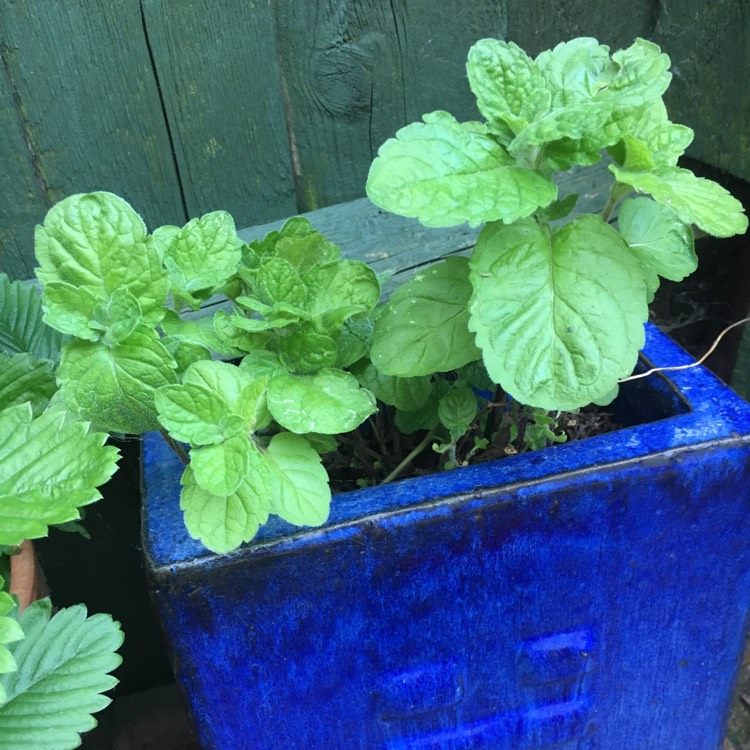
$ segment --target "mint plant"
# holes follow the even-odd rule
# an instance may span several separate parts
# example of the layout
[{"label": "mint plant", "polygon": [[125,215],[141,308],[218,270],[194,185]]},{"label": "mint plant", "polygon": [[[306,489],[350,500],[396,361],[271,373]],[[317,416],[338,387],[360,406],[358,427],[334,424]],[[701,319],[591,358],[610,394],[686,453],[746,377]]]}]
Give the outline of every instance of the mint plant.
[{"label": "mint plant", "polygon": [[[137,434],[160,429],[186,463],[180,503],[189,533],[214,551],[225,552],[252,538],[273,512],[293,524],[318,525],[328,517],[331,493],[320,454],[336,447],[332,435],[353,430],[375,411],[375,398],[346,368],[367,353],[372,325],[368,318],[380,296],[378,279],[364,263],[340,258],[339,248],[315,231],[305,219],[291,219],[282,229],[248,245],[239,241],[232,217],[217,210],[181,227],[164,226],[149,234],[139,215],[120,197],[104,192],[71,196],[50,209],[35,238],[46,323],[67,336],[55,376],[66,406],[104,432]],[[193,312],[219,292],[231,302],[208,317],[194,317]],[[223,360],[233,357],[241,360],[237,367]]]},{"label": "mint plant", "polygon": [[[719,185],[676,165],[694,136],[689,128],[669,121],[662,97],[671,80],[670,61],[657,45],[639,38],[627,49],[612,53],[593,38],[577,38],[531,58],[514,43],[488,39],[477,42],[468,54],[467,74],[484,121],[460,122],[443,111],[424,115],[423,122],[408,125],[383,144],[368,176],[367,191],[372,202],[389,211],[417,219],[425,226],[484,225],[470,258],[450,258],[411,278],[393,296],[374,326],[371,361],[382,375],[412,378],[458,368],[481,358],[491,379],[516,401],[548,411],[574,410],[592,402],[607,403],[617,394],[618,382],[631,373],[644,342],[644,323],[660,277],[678,281],[697,268],[692,226],[721,238],[744,232],[748,224],[740,203]],[[603,215],[571,215],[577,196],[558,194],[555,174],[595,164],[605,153],[611,160],[612,188]],[[619,206],[618,227],[608,223]]]}]

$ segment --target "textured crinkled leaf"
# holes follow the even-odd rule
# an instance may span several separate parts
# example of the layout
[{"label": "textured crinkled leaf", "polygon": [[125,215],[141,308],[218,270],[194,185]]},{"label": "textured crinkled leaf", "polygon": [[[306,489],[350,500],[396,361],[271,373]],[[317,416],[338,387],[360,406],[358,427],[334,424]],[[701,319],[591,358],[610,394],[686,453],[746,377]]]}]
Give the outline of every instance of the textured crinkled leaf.
[{"label": "textured crinkled leaf", "polygon": [[410,411],[418,409],[424,405],[432,391],[431,377],[427,376],[417,377],[397,377],[382,374],[370,361],[364,360],[353,368],[352,372],[362,386],[372,392],[376,398],[386,404],[394,406],[399,409]]},{"label": "textured crinkled leaf", "polygon": [[589,102],[577,102],[553,111],[541,119],[525,128],[510,145],[508,150],[513,155],[520,157],[530,147],[541,146],[545,144],[565,138],[576,140],[580,139],[588,133],[599,131],[609,119],[611,110],[610,106],[599,102],[591,101]]},{"label": "textured crinkled leaf", "polygon": [[[40,265],[36,272],[43,286],[59,282],[68,285],[67,290],[84,290],[99,302],[106,302],[115,291],[126,288],[139,301],[144,321],[154,324],[161,319],[167,291],[167,276],[155,247],[147,241],[146,227],[138,214],[122,199],[110,193],[97,192],[70,196],[51,208],[42,225],[37,227],[35,235],[35,252]],[[45,321],[54,327],[69,325],[69,316],[75,316],[80,310],[80,295],[70,293],[68,297],[57,293],[54,304],[46,305]]]},{"label": "textured crinkled leaf", "polygon": [[414,123],[400,130],[395,137],[384,143],[371,167],[367,183],[367,194],[377,206],[404,216],[417,218],[426,226],[450,226],[468,222],[471,226],[497,219],[509,222],[531,214],[538,207],[547,205],[557,197],[557,188],[552,182],[537,172],[517,166],[516,162],[491,136],[464,127],[446,112],[435,112],[424,116],[424,123]]},{"label": "textured crinkled leaf", "polygon": [[101,329],[104,333],[103,340],[109,345],[115,345],[127,339],[142,321],[142,315],[139,302],[127,288],[122,288],[114,291],[106,301],[98,304],[94,311],[94,320],[92,327]]},{"label": "textured crinkled leaf", "polygon": [[477,99],[478,108],[485,118],[491,122],[507,124],[517,134],[527,123],[537,120],[549,110],[551,102],[551,93],[548,89],[544,78],[534,62],[516,43],[483,38],[474,44],[468,53],[467,72],[471,88]]},{"label": "textured crinkled leaf", "polygon": [[432,394],[421,408],[412,411],[396,410],[394,421],[397,428],[405,434],[411,434],[420,430],[428,430],[434,428],[439,424],[438,409],[439,401],[437,397]]},{"label": "textured crinkled leaf", "polygon": [[97,308],[101,300],[88,287],[77,287],[70,283],[51,281],[44,285],[44,305],[45,313],[44,320],[66,335],[67,341],[72,336],[92,341],[98,341],[102,336],[102,330],[95,326]]},{"label": "textured crinkled leaf", "polygon": [[648,198],[641,197],[624,201],[620,208],[618,219],[620,233],[647,269],[673,281],[679,281],[697,269],[698,260],[694,247],[694,237],[690,226],[680,221],[672,210]]},{"label": "textured crinkled leaf", "polygon": [[252,449],[251,440],[248,436],[239,434],[214,444],[192,449],[190,453],[190,461],[196,483],[205,491],[217,496],[228,496],[236,492],[250,469],[250,463],[249,454]]},{"label": "textured crinkled leaf", "polygon": [[418,273],[395,291],[375,325],[371,357],[373,364],[384,374],[405,377],[428,375],[452,370],[481,357],[468,326],[468,303],[472,293],[467,258],[454,257],[446,260]]},{"label": "textured crinkled leaf", "polygon": [[206,445],[221,442],[224,436],[221,427],[221,420],[226,412],[226,402],[220,395],[201,385],[187,383],[178,385],[169,385],[159,389],[155,394],[155,404],[160,422],[176,440],[194,445]]},{"label": "textured crinkled leaf", "polygon": [[240,314],[229,314],[220,309],[214,316],[213,321],[214,329],[224,348],[235,350],[229,353],[238,355],[244,352],[251,352],[265,347],[272,334],[267,330],[247,330],[242,326],[246,318]]},{"label": "textured crinkled leaf", "polygon": [[200,540],[207,548],[217,553],[228,552],[251,540],[256,534],[260,525],[264,524],[268,519],[271,497],[270,481],[271,474],[264,460],[254,448],[248,455],[249,469],[237,490],[228,496],[218,496],[205,491],[197,483],[189,465],[183,473],[180,506],[183,512],[185,525],[192,538]]},{"label": "textured crinkled leaf", "polygon": [[598,99],[611,100],[617,107],[637,107],[647,102],[659,99],[668,87],[672,77],[669,71],[670,59],[667,54],[663,53],[657,44],[638,37],[629,48],[612,53],[612,59],[617,67],[606,87],[599,92]]},{"label": "textured crinkled leaf", "polygon": [[304,305],[307,295],[307,288],[295,267],[284,258],[272,256],[263,262],[257,273],[254,291],[262,302],[272,306],[276,303],[287,303],[300,308]]},{"label": "textured crinkled leaf", "polygon": [[157,388],[174,383],[176,364],[163,345],[154,329],[141,325],[125,340],[111,347],[99,342],[75,341],[65,346],[57,377],[66,402],[71,410],[111,432],[138,434],[159,429],[153,395]]},{"label": "textured crinkled leaf", "polygon": [[580,37],[557,45],[553,49],[544,51],[534,61],[544,77],[548,87],[552,92],[552,107],[557,108],[577,102],[590,100],[610,83],[614,69],[609,54],[609,48],[590,37]]},{"label": "textured crinkled leaf", "polygon": [[[618,134],[618,138],[629,136],[636,139],[647,147],[653,162],[653,166],[674,166],[693,140],[693,132],[690,128],[669,121],[665,105],[660,98],[637,109],[619,113],[613,122],[614,128]],[[640,165],[627,163],[624,144],[615,148],[614,155],[619,163],[629,170],[644,169]]]},{"label": "textured crinkled leaf", "polygon": [[610,169],[616,177],[617,181],[629,185],[639,192],[651,194],[657,202],[672,209],[683,223],[694,224],[707,233],[717,237],[727,237],[745,232],[748,226],[748,221],[741,203],[719,184],[707,179],[697,177],[688,170],[675,167],[662,167],[650,172],[631,172],[610,164]]},{"label": "textured crinkled leaf", "polygon": [[354,376],[341,370],[326,369],[314,375],[305,376],[286,374],[278,375],[270,380],[268,387],[267,400],[269,410],[276,421],[290,431],[301,434],[311,432],[334,434],[351,431],[376,410],[375,399],[369,391],[362,389]]},{"label": "textured crinkled leaf", "polygon": [[325,325],[337,330],[349,316],[370,311],[377,303],[380,296],[380,287],[375,272],[363,262],[352,260],[340,260],[333,263],[315,266],[303,276],[304,282],[310,290],[306,310],[315,318],[322,318]]},{"label": "textured crinkled leaf", "polygon": [[169,273],[170,282],[173,292],[179,295],[186,293],[197,299],[205,299],[218,287],[224,284],[235,272],[240,261],[242,244],[237,235],[234,221],[230,215],[223,211],[215,211],[190,221],[177,233],[172,237],[171,241],[164,251],[164,263]]},{"label": "textured crinkled leaf", "polygon": [[[195,446],[217,444],[241,431],[250,433],[265,408],[264,402],[265,378],[252,379],[246,372],[231,364],[209,360],[202,360],[192,365],[184,372],[182,384],[163,387],[154,396],[160,420],[174,438]],[[236,416],[240,421],[229,419]]]},{"label": "textured crinkled leaf", "polygon": [[[305,235],[297,235],[293,234],[281,237],[275,249],[275,256],[290,263],[299,274],[303,274],[316,265],[329,263],[339,259],[340,251],[338,246],[331,242],[323,235],[314,231],[307,221],[309,233]],[[305,230],[300,224],[300,232]]]},{"label": "textured crinkled leaf", "polygon": [[33,417],[30,404],[26,403],[3,410],[0,414],[0,544],[15,545],[28,538],[45,536],[49,525],[79,518],[78,508],[98,500],[101,496],[97,488],[106,482],[116,470],[119,453],[115,447],[104,445],[107,435],[102,433],[88,433],[89,425],[72,419],[63,411],[47,412],[38,417]]},{"label": "textured crinkled leaf", "polygon": [[440,398],[438,406],[438,416],[441,423],[450,433],[453,440],[465,433],[476,416],[477,412],[477,404],[476,397],[471,387],[465,382],[452,386],[448,392]]},{"label": "textured crinkled leaf", "polygon": [[328,476],[318,454],[302,436],[289,433],[280,433],[273,437],[264,455],[265,462],[270,471],[272,495],[271,511],[290,523],[297,525],[318,526],[327,520],[330,509],[331,492],[328,482]]},{"label": "textured crinkled leaf", "polygon": [[359,387],[357,380],[350,374],[336,369],[325,369],[313,375],[299,375],[283,374],[275,377],[270,381],[268,389],[268,407],[274,419],[291,431],[302,434],[312,432],[335,434],[352,430],[376,410],[375,400],[371,393]]},{"label": "textured crinkled leaf", "polygon": [[336,363],[337,348],[335,340],[329,336],[316,333],[310,330],[300,330],[279,339],[278,344],[279,352],[282,363],[287,370],[298,373],[313,373],[325,368],[331,367]]},{"label": "textured crinkled leaf", "polygon": [[34,413],[38,414],[42,412],[57,389],[53,368],[50,360],[35,360],[27,353],[17,354],[11,357],[4,353],[0,353],[0,409],[28,401],[32,406]]},{"label": "textured crinkled leaf", "polygon": [[226,347],[215,331],[213,318],[209,317],[194,319],[182,319],[172,311],[168,311],[161,323],[161,327],[166,335],[176,339],[207,348],[221,355],[235,355],[235,350],[231,347]]},{"label": "textured crinkled leaf", "polygon": [[239,365],[240,370],[244,372],[251,378],[266,377],[271,378],[276,375],[286,371],[286,370],[275,353],[265,350],[258,350],[250,353],[243,358]]},{"label": "textured crinkled leaf", "polygon": [[647,318],[646,287],[640,264],[618,232],[597,217],[584,214],[551,235],[530,218],[508,227],[498,223],[484,227],[471,260],[471,277],[475,291],[471,304],[470,328],[475,331],[490,377],[521,403],[550,410],[576,409],[593,401],[631,372],[644,341],[644,322]]},{"label": "textured crinkled leaf", "polygon": [[70,750],[80,745],[80,734],[94,728],[97,723],[92,715],[106,707],[111,699],[101,694],[115,686],[119,680],[109,674],[122,662],[116,651],[124,641],[120,625],[107,614],[96,614],[87,618],[87,609],[83,604],[63,609],[50,618],[51,606],[47,598],[30,605],[18,618],[26,638],[10,647],[18,665],[17,671],[0,678],[7,694],[7,700],[0,708],[0,746],[5,750]]},{"label": "textured crinkled leaf", "polygon": [[345,368],[355,363],[369,353],[372,343],[374,324],[371,315],[360,318],[349,318],[343,324],[337,344],[337,358],[335,363],[337,367]]},{"label": "textured crinkled leaf", "polygon": [[38,290],[33,281],[10,281],[6,274],[0,272],[0,350],[10,355],[27,352],[36,360],[47,359],[56,362],[59,358],[61,348],[68,339],[62,333],[46,325],[43,320],[42,301]]}]

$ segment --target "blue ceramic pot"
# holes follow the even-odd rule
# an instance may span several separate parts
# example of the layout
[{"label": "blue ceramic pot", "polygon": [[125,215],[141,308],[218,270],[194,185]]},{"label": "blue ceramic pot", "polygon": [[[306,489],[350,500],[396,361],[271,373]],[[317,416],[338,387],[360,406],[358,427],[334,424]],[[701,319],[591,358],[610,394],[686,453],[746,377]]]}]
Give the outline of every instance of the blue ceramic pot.
[{"label": "blue ceramic pot", "polygon": [[[145,546],[155,599],[173,652],[175,666],[204,747],[219,750],[492,749],[619,750],[717,750],[743,648],[750,591],[750,407],[702,367],[628,383],[616,404],[623,430],[531,454],[334,497],[330,521],[321,528],[302,530],[272,521],[252,543],[229,555],[215,556],[187,536],[178,507],[180,464],[157,435],[144,439]],[[649,326],[645,358],[658,366],[686,364],[691,359],[665,336]]]}]

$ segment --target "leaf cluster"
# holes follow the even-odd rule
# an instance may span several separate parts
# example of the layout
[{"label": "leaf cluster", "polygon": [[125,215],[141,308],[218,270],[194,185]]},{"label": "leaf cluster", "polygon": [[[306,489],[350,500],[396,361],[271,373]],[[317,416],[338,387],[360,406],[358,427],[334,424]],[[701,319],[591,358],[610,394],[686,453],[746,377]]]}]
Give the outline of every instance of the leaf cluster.
[{"label": "leaf cluster", "polygon": [[[532,59],[514,43],[483,38],[468,53],[467,74],[484,121],[460,123],[448,112],[433,112],[401,130],[381,147],[367,178],[367,194],[376,205],[432,226],[485,224],[469,260],[450,258],[408,281],[392,298],[373,330],[372,361],[383,374],[402,377],[425,376],[481,358],[491,378],[517,401],[549,411],[576,409],[592,402],[606,403],[616,395],[618,381],[631,373],[643,343],[647,306],[662,278],[680,280],[697,268],[692,226],[721,238],[746,231],[747,221],[740,203],[715,182],[699,178],[676,164],[694,136],[689,128],[669,121],[662,97],[671,80],[669,59],[656,44],[640,39],[617,53],[589,37],[564,42]],[[571,215],[577,196],[558,196],[555,173],[594,164],[605,154],[611,160],[612,194],[603,215]],[[607,223],[619,204],[619,227]]]}]

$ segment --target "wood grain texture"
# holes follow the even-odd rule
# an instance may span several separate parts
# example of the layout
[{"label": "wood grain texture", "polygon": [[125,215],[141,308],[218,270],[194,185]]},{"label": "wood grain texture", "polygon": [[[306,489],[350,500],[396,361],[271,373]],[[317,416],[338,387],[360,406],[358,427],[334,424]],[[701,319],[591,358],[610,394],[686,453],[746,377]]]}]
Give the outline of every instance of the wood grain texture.
[{"label": "wood grain texture", "polygon": [[[69,0],[64,3],[51,3],[46,0],[5,0],[0,11],[0,32],[6,76],[15,96],[16,113],[33,159],[37,182],[48,205],[73,193],[96,190],[110,190],[123,196],[141,213],[149,224],[183,221],[185,217],[172,155],[143,31],[139,0]],[[0,224],[13,224],[14,218],[5,213],[26,201],[23,183],[3,189],[18,194],[14,202],[0,206]],[[33,228],[27,224],[17,230],[25,236]],[[30,211],[39,210],[40,202],[35,195]]]},{"label": "wood grain texture", "polygon": [[270,10],[267,0],[143,0],[146,33],[150,43],[172,137],[187,209],[190,216],[197,216],[211,210],[221,209],[229,211],[241,226],[291,214],[296,208],[280,78],[275,51]]},{"label": "wood grain texture", "polygon": [[696,137],[688,153],[695,158],[720,168],[746,180],[750,180],[750,65],[750,7],[746,0],[723,0],[711,3],[692,0],[661,0],[652,38],[671,56],[674,77],[666,98],[671,118],[695,129]]},{"label": "wood grain texture", "polygon": [[13,279],[23,279],[32,277],[34,268],[33,241],[34,226],[45,214],[48,204],[43,185],[35,174],[34,156],[25,138],[23,117],[17,106],[11,80],[5,67],[6,51],[4,45],[0,45],[0,134],[0,164],[4,165],[4,176],[0,181],[0,272],[6,273]]},{"label": "wood grain texture", "polygon": [[299,210],[308,210],[362,196],[368,168],[379,146],[399,128],[434,107],[457,108],[456,115],[461,117],[471,100],[464,72],[465,55],[473,40],[504,27],[504,3],[490,0],[413,0],[409,2],[338,0],[302,3],[291,0],[272,0],[276,23],[276,35],[285,90]]},{"label": "wood grain texture", "polygon": [[609,0],[529,0],[525,2],[512,2],[508,4],[507,39],[515,42],[533,56],[546,49],[553,47],[560,42],[579,36],[591,36],[610,46],[613,50],[629,46],[637,35],[649,39],[654,29],[658,8],[662,0],[630,0],[627,4],[619,5]]}]

